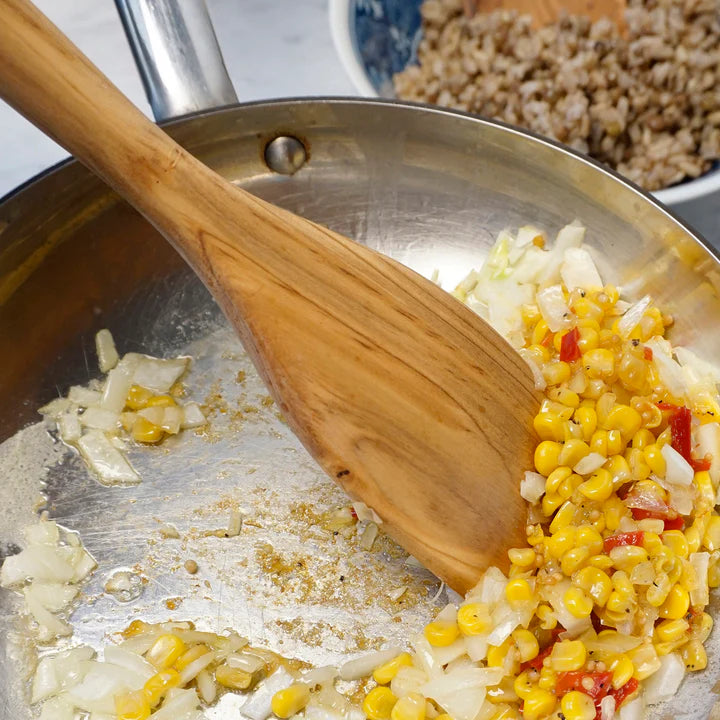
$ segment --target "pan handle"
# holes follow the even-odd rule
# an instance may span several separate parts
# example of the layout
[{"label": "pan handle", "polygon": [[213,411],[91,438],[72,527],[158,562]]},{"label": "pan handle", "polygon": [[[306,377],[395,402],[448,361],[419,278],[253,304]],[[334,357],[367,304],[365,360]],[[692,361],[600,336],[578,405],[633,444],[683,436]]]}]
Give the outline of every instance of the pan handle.
[{"label": "pan handle", "polygon": [[155,119],[159,121],[215,107],[237,103],[237,97],[227,72],[204,0],[115,0],[116,5],[144,85]]}]

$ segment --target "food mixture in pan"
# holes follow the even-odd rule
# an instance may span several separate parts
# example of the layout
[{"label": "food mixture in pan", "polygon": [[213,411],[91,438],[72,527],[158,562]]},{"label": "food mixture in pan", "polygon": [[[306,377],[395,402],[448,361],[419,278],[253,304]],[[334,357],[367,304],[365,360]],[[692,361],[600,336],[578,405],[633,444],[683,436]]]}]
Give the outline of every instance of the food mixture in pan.
[{"label": "food mixture in pan", "polygon": [[566,144],[601,161],[648,190],[657,190],[707,172],[720,157],[720,5],[719,0],[628,0],[625,35],[607,18],[591,23],[586,17],[570,16],[541,29],[531,28],[531,18],[509,12],[479,13],[469,19],[463,12],[463,0],[425,0],[422,6],[422,36],[417,53],[417,61],[393,78],[398,98],[437,104],[494,118],[524,127]]},{"label": "food mixture in pan", "polygon": [[[43,653],[29,688],[41,720],[134,720],[195,719],[224,692],[245,694],[242,713],[252,720],[299,717],[309,720],[513,720],[643,720],[649,707],[674,695],[687,672],[702,671],[708,663],[704,645],[712,627],[708,591],[720,584],[720,517],[715,510],[720,474],[720,372],[685,348],[672,346],[664,335],[674,322],[648,296],[629,302],[603,280],[591,253],[583,244],[585,229],[572,223],[547,248],[544,232],[529,226],[500,234],[485,264],[459,284],[453,293],[500,330],[528,361],[545,398],[533,424],[538,437],[533,468],[517,481],[528,504],[527,546],[508,549],[509,573],[491,567],[464,599],[445,607],[423,627],[407,627],[407,643],[354,657],[338,667],[311,667],[253,645],[232,630],[220,634],[197,631],[191,622],[148,623],[139,617],[122,632],[108,638],[100,653],[84,645]],[[141,442],[157,442],[185,426],[189,430],[207,422],[201,408],[181,401],[175,384],[187,367],[188,359],[158,360],[132,354],[119,359],[107,334],[97,344],[106,379],[46,408],[66,441],[77,446],[101,482],[138,481],[123,453],[122,432]],[[77,536],[45,517],[27,530],[22,552],[6,559],[0,572],[1,585],[22,591],[25,610],[42,645],[73,634],[70,616],[79,589],[96,564]],[[336,510],[325,527],[330,534],[363,522],[363,547],[370,548],[383,524],[370,508],[357,504]],[[114,399],[114,426],[101,412],[104,397]],[[106,453],[83,451],[83,437]],[[118,587],[132,590],[130,577],[119,577]],[[186,563],[188,577],[198,571],[197,563]],[[115,395],[122,379],[122,401]]]}]

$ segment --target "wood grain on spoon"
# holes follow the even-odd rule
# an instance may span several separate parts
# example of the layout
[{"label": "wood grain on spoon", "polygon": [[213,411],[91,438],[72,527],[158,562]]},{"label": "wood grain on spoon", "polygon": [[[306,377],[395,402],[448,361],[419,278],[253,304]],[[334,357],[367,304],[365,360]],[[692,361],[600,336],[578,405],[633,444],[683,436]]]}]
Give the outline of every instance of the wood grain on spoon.
[{"label": "wood grain on spoon", "polygon": [[264,202],[235,187],[196,160],[147,119],[34,7],[23,0],[4,0],[0,6],[0,95],[62,144],[134,205],[177,247],[202,278],[236,328],[294,431],[323,468],[354,497],[363,500],[378,512],[390,534],[458,591],[467,590],[489,563],[506,565],[506,549],[525,540],[525,507],[517,489],[523,472],[532,465],[531,421],[538,402],[530,372],[520,357],[480,318],[436,286],[392,260],[335,233]]},{"label": "wood grain on spoon", "polygon": [[557,19],[563,10],[572,15],[583,15],[595,20],[605,17],[609,18],[621,28],[624,26],[624,13],[627,6],[626,0],[464,0],[467,14],[471,15],[477,12],[490,12],[501,9],[514,10],[522,14],[530,14],[533,18],[533,26],[539,27],[552,23]]}]

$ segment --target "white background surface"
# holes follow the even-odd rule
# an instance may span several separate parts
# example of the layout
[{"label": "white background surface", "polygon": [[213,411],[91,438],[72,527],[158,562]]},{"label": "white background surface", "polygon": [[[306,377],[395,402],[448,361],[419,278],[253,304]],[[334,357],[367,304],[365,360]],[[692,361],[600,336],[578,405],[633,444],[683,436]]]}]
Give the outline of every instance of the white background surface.
[{"label": "white background surface", "polygon": [[[228,70],[240,101],[307,95],[353,95],[357,94],[338,61],[329,31],[326,0],[207,0]],[[113,0],[34,0],[36,5],[54,21],[126,95],[149,115],[149,107],[117,14]],[[0,197],[45,168],[67,156],[65,152],[0,101]],[[720,193],[709,198],[674,209],[720,248]]]}]

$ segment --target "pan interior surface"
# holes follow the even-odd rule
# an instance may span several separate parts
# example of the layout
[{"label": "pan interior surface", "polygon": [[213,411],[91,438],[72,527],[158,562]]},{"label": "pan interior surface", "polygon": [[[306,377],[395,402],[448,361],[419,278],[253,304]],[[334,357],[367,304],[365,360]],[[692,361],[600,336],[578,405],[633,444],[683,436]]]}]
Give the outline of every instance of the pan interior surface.
[{"label": "pan interior surface", "polygon": [[[285,425],[211,297],[167,243],[135,213],[75,163],[51,172],[0,203],[0,335],[3,352],[0,392],[0,506],[9,510],[0,528],[2,554],[14,552],[22,529],[41,506],[64,526],[77,531],[99,564],[73,617],[74,641],[98,645],[133,620],[194,620],[199,628],[218,632],[231,627],[283,655],[315,664],[336,664],[346,655],[401,641],[420,629],[434,607],[447,602],[447,594],[429,573],[407,564],[405,552],[381,537],[370,553],[325,528],[325,514],[347,503],[343,493],[325,478]],[[470,269],[479,267],[499,230],[534,223],[552,234],[576,217],[582,221],[604,277],[635,299],[647,293],[677,319],[671,337],[711,361],[720,356],[718,260],[694,235],[646,196],[591,163],[554,146],[502,126],[448,112],[380,102],[331,100],[266,103],[230,108],[173,122],[167,131],[205,163],[257,195],[380,250],[427,276],[437,269],[443,286],[451,289]],[[111,330],[121,353],[135,351],[159,355],[190,354],[196,359],[186,383],[189,397],[209,407],[211,427],[152,448],[134,449],[129,457],[144,479],[134,488],[103,488],[88,474],[79,458],[39,425],[36,409],[69,388],[98,376],[92,336],[104,326]],[[22,689],[24,669],[36,649],[22,640],[16,594],[0,589],[0,708],[6,717],[31,717]],[[667,711],[677,718],[705,717],[716,700],[711,689],[718,671],[716,635],[712,636],[707,671],[689,677]],[[272,172],[264,162],[267,142],[288,134],[304,144],[308,161],[292,176]],[[141,579],[137,596],[122,600],[103,590],[108,578],[123,570]],[[246,518],[239,537],[216,537],[235,508]],[[210,715],[221,718],[235,700],[228,694]],[[200,571],[191,577],[183,567],[188,558],[197,561]],[[177,527],[179,538],[162,537],[165,523]]]}]

